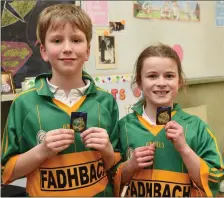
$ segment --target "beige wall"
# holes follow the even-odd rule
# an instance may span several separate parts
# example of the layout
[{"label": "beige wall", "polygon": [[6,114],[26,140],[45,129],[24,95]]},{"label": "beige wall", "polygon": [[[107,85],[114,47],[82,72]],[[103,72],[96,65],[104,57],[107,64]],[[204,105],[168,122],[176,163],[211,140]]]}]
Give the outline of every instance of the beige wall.
[{"label": "beige wall", "polygon": [[216,136],[219,147],[223,154],[224,156],[224,81],[220,82],[206,83],[201,84],[189,85],[187,89],[185,94],[182,89],[179,94],[176,101],[180,104],[182,108],[186,108],[191,107],[202,105],[207,105],[207,117],[209,126]]}]

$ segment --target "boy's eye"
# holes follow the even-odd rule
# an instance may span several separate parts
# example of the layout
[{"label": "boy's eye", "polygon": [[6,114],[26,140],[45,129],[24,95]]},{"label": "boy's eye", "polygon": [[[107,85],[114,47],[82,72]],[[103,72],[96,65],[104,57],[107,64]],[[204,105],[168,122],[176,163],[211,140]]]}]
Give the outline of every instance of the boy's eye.
[{"label": "boy's eye", "polygon": [[55,43],[57,44],[61,42],[59,39],[55,39],[54,42]]},{"label": "boy's eye", "polygon": [[78,39],[74,39],[73,42],[77,43],[80,42],[82,42]]}]

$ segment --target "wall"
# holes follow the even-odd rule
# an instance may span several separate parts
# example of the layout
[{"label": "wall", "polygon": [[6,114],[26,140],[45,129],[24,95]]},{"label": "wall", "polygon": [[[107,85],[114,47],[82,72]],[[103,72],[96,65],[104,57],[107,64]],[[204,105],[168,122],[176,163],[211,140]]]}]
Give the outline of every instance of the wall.
[{"label": "wall", "polygon": [[222,82],[216,82],[199,84],[195,84],[189,85],[189,86],[186,91],[188,93],[184,93],[182,89],[182,92],[181,90],[176,100],[182,107],[183,108],[192,107],[202,105],[207,105],[207,109],[208,123],[215,135],[216,135],[218,144],[224,156],[224,118],[223,114],[224,110],[224,81],[220,81]]},{"label": "wall", "polygon": [[126,20],[125,31],[120,35],[116,35],[118,60],[118,69],[100,70],[96,70],[95,63],[96,55],[95,51],[96,33],[95,34],[96,27],[94,27],[93,39],[91,45],[91,54],[90,59],[86,64],[85,68],[88,73],[92,75],[108,75],[117,74],[132,73],[134,64],[140,52],[149,45],[161,42],[168,44],[172,46],[175,44],[180,44],[184,50],[183,67],[187,78],[218,76],[224,76],[224,58],[223,54],[224,48],[224,28],[218,28],[215,24],[215,1],[199,1],[201,18],[200,22],[185,22],[161,20],[140,19],[133,16],[133,1],[108,1],[109,7],[109,20],[114,21]]}]

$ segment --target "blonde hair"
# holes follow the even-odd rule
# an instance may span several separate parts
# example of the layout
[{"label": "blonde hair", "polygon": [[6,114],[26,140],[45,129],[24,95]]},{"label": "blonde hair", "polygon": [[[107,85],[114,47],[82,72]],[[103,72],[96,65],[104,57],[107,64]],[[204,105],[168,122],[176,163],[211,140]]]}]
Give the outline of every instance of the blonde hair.
[{"label": "blonde hair", "polygon": [[186,83],[185,82],[184,75],[181,62],[179,57],[175,50],[170,47],[170,46],[163,44],[159,44],[157,45],[152,45],[143,50],[139,56],[136,62],[135,67],[135,72],[134,77],[132,83],[132,88],[135,83],[139,86],[141,86],[141,73],[144,61],[146,59],[150,57],[159,57],[170,58],[174,60],[176,62],[177,66],[178,74],[179,78],[179,82],[181,86],[181,87],[185,87]]},{"label": "blonde hair", "polygon": [[38,41],[43,45],[45,44],[46,33],[49,28],[54,29],[56,29],[69,23],[75,28],[79,29],[80,30],[85,34],[87,41],[88,45],[90,44],[92,37],[92,24],[91,20],[84,10],[83,11],[80,7],[73,5],[75,4],[65,4],[61,3],[63,4],[58,4],[47,7],[40,13],[37,24],[36,33]]}]

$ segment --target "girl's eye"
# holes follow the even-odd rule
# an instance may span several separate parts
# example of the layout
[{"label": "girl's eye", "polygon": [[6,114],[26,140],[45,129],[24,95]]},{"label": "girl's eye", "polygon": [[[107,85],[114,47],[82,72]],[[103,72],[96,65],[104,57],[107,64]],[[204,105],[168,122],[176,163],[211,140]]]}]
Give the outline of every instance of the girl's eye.
[{"label": "girl's eye", "polygon": [[148,78],[153,79],[157,78],[156,77],[156,75],[149,75]]},{"label": "girl's eye", "polygon": [[170,74],[169,73],[166,77],[169,79],[173,78],[174,76]]}]

